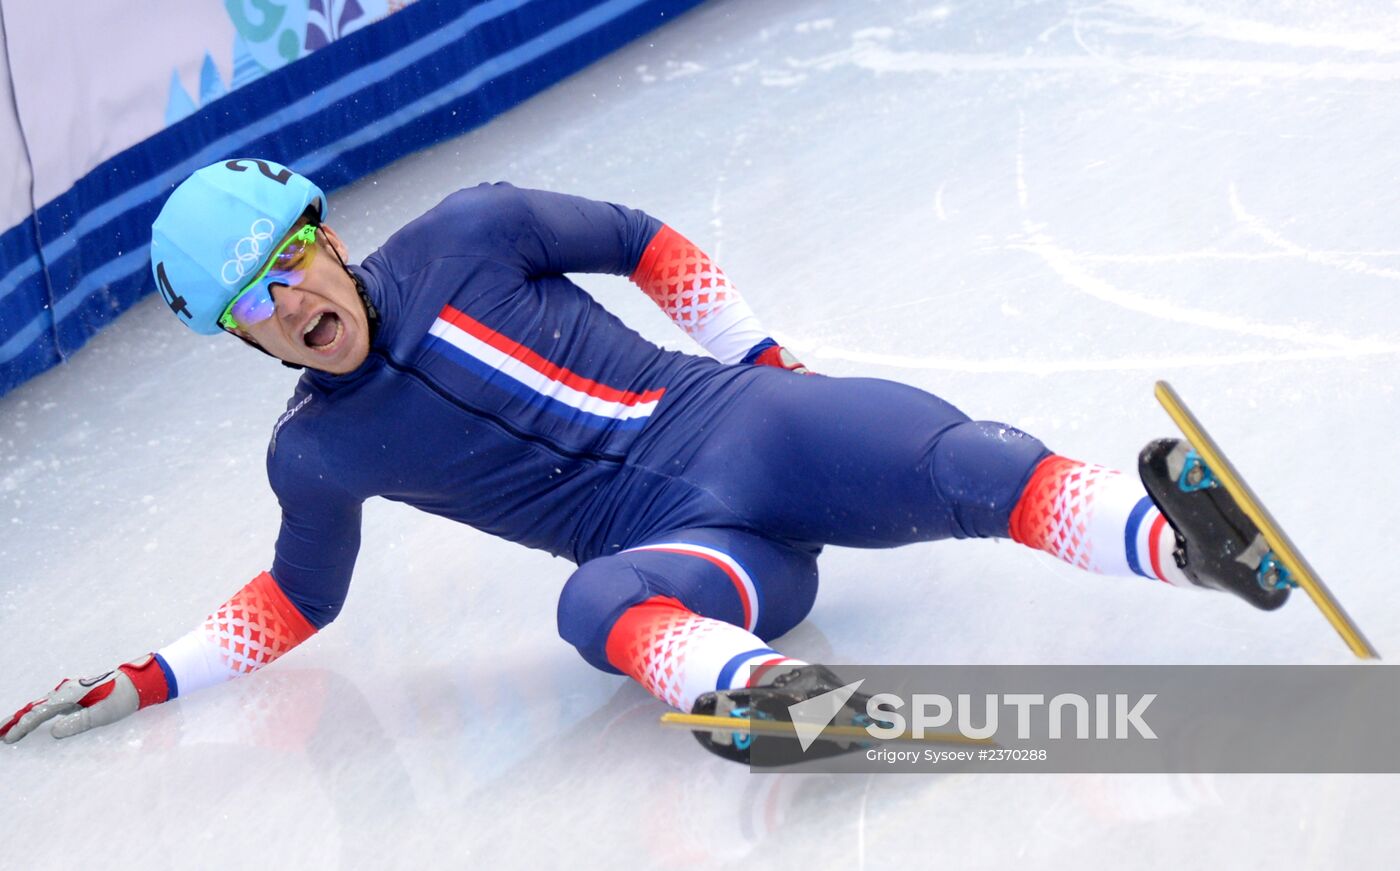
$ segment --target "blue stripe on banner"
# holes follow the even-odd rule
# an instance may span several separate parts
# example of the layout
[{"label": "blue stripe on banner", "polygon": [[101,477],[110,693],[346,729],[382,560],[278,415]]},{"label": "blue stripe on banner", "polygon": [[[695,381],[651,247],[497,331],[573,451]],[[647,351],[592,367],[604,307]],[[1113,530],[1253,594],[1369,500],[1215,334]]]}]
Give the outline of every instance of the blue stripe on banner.
[{"label": "blue stripe on banner", "polygon": [[588,427],[595,430],[624,431],[639,430],[651,420],[649,416],[623,420],[595,414],[576,408],[542,393],[494,368],[445,340],[429,334],[425,343],[429,348],[454,363],[462,366],[489,384],[504,391],[534,407],[563,418],[570,423]]},{"label": "blue stripe on banner", "polygon": [[[54,338],[48,304],[48,295],[42,273],[37,273],[26,293],[9,294],[16,285],[0,278],[0,292],[9,297],[4,306],[12,316],[0,321],[0,351],[4,364],[0,371],[0,392],[9,385],[19,383],[40,373],[61,361]],[[0,263],[37,263],[35,228],[33,219],[26,220],[0,235]],[[7,327],[16,324],[24,326],[16,335],[10,335]]]},{"label": "blue stripe on banner", "polygon": [[1129,516],[1125,529],[1124,539],[1128,563],[1133,572],[1150,579],[1155,579],[1154,575],[1143,570],[1139,562],[1136,549],[1138,532],[1142,519],[1153,505],[1149,497],[1144,496],[1134,507]]},{"label": "blue stripe on banner", "polygon": [[61,322],[78,309],[87,297],[106,286],[117,282],[134,274],[144,274],[149,267],[149,244],[120,256],[89,272],[76,284],[73,292],[59,298],[54,307],[54,319]]},{"label": "blue stripe on banner", "polygon": [[[45,259],[6,246],[19,226],[0,235],[8,270],[0,279],[0,394],[61,360],[57,349],[76,350],[96,331],[154,289],[148,272],[149,226],[171,188],[196,168],[236,153],[256,153],[318,175],[316,181],[329,192],[418,149],[476,127],[701,0],[606,0],[581,13],[579,0],[488,0],[465,11],[449,0],[424,0],[261,78],[102,164],[37,212]],[[57,297],[53,313],[46,310],[45,264]]]},{"label": "blue stripe on banner", "polygon": [[39,375],[64,361],[57,351],[52,333],[45,329],[34,342],[22,350],[19,355],[8,360],[0,368],[0,387],[8,388],[14,384],[20,384]]},{"label": "blue stripe on banner", "polygon": [[383,137],[412,120],[441,107],[492,80],[519,69],[581,36],[642,5],[647,0],[612,0],[590,10],[528,42],[478,65],[466,75],[408,105],[377,122],[367,125],[328,147],[306,155],[298,165],[299,172],[313,173],[349,149]]},{"label": "blue stripe on banner", "polygon": [[[38,254],[32,254],[20,262],[0,279],[0,300],[2,300],[17,288],[22,280],[37,273],[39,268]],[[25,219],[27,224],[30,219]]]},{"label": "blue stripe on banner", "polygon": [[758,656],[772,654],[776,655],[776,651],[766,647],[752,650],[734,656],[722,668],[717,679],[717,689],[728,689],[736,671],[746,662]]},{"label": "blue stripe on banner", "polygon": [[0,362],[9,362],[24,352],[43,335],[47,332],[50,321],[49,314],[45,313],[35,317],[2,344],[0,344]]}]

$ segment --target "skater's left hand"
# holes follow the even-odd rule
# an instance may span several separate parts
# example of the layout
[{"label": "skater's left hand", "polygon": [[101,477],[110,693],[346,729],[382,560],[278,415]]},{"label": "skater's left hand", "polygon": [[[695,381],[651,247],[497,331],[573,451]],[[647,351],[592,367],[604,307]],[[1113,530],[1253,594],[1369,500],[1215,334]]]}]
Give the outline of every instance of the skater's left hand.
[{"label": "skater's left hand", "polygon": [[786,349],[779,345],[772,345],[764,350],[752,361],[754,365],[763,365],[786,369],[799,374],[814,374],[799,361]]}]

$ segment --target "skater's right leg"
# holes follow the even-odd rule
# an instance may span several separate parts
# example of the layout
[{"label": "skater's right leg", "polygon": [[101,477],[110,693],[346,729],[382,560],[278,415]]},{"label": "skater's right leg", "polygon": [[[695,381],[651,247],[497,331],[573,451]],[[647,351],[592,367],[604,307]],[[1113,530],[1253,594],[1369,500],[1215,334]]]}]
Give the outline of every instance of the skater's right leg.
[{"label": "skater's right leg", "polygon": [[[660,537],[611,556],[591,560],[580,567],[566,584],[559,603],[559,631],[595,667],[631,676],[656,697],[682,711],[724,718],[790,720],[789,705],[842,686],[838,677],[825,667],[786,657],[769,646],[768,640],[785,632],[805,617],[816,593],[815,553],[731,529],[687,529]],[[696,731],[698,742],[722,757],[741,762],[749,761],[750,735],[719,731]],[[864,723],[863,697],[850,697],[842,724]],[[839,749],[818,740],[809,756],[824,755]]]},{"label": "skater's right leg", "polygon": [[802,664],[775,651],[767,643],[802,621],[813,604],[817,583],[815,553],[731,529],[688,529],[658,537],[618,553],[586,562],[571,576],[559,598],[559,632],[589,662],[602,670],[630,675],[656,697],[687,713],[701,694],[749,685],[777,665]]}]

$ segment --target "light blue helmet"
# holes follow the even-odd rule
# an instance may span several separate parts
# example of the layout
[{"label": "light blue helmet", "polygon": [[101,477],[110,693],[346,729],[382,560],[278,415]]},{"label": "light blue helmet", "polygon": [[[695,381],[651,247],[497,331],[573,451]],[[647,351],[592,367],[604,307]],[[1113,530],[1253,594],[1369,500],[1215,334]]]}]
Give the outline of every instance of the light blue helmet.
[{"label": "light blue helmet", "polygon": [[158,290],[171,310],[194,332],[208,335],[220,332],[218,319],[238,291],[250,283],[273,250],[311,204],[316,206],[323,217],[326,213],[326,197],[319,187],[308,179],[276,163],[260,159],[242,158],[219,162],[196,171],[175,189],[152,225],[151,262]]}]

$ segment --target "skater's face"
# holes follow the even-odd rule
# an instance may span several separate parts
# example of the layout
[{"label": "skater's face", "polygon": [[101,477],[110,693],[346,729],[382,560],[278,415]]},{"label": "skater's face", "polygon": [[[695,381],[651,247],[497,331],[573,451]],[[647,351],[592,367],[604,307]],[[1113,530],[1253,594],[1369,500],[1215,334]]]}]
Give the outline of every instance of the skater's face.
[{"label": "skater's face", "polygon": [[[314,243],[319,249],[311,260],[300,283],[295,286],[274,283],[271,290],[275,306],[272,316],[234,331],[284,361],[335,374],[347,373],[359,367],[367,357],[369,346],[368,318],[353,279],[344,266],[349,252],[332,228],[322,225],[317,231]],[[300,222],[283,241],[302,227]]]}]

